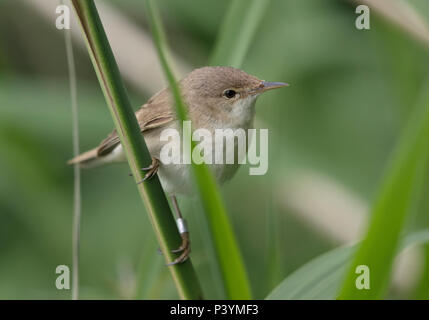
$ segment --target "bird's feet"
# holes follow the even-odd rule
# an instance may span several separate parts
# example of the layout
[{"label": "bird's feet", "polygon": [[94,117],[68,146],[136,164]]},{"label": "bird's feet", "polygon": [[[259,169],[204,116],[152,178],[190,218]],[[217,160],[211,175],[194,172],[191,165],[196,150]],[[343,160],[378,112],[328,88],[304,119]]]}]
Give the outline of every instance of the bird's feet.
[{"label": "bird's feet", "polygon": [[147,171],[143,179],[136,184],[140,184],[149,179],[153,177],[157,172],[159,168],[159,163],[160,163],[158,159],[154,157],[152,157],[152,163],[148,167],[142,168],[140,169],[143,171]]},{"label": "bird's feet", "polygon": [[[178,218],[176,221],[177,223],[178,229],[182,239],[182,242],[179,248],[171,251],[173,253],[181,253],[181,255],[172,262],[166,265],[169,266],[185,262],[189,257],[191,250],[189,232],[187,228],[186,220],[182,218]],[[158,251],[161,255],[162,253],[160,249],[159,248]]]},{"label": "bird's feet", "polygon": [[[188,229],[186,221],[182,216],[175,196],[172,196],[172,200],[174,205],[175,210],[177,211],[178,217],[176,221],[177,227],[181,237],[182,241],[180,247],[174,250],[171,250],[172,253],[180,253],[180,256],[170,263],[167,264],[167,266],[170,266],[182,263],[188,260],[189,256],[191,252],[190,238]],[[158,253],[162,254],[162,250],[158,249]]]},{"label": "bird's feet", "polygon": [[185,262],[189,257],[191,250],[189,232],[184,232],[180,234],[182,239],[182,243],[178,249],[172,250],[173,253],[181,253],[179,257],[178,257],[172,262],[166,265],[169,266]]}]

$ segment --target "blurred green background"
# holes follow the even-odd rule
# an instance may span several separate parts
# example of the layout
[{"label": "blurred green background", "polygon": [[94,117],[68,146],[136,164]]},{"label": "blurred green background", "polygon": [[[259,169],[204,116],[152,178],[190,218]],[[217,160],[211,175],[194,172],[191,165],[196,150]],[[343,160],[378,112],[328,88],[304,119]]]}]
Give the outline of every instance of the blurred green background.
[{"label": "blurred green background", "polygon": [[[269,173],[264,176],[248,176],[248,168],[242,168],[234,179],[222,189],[249,275],[254,298],[262,299],[286,276],[319,254],[345,243],[335,230],[345,228],[329,215],[330,232],[318,224],[321,219],[302,218],[298,201],[317,214],[317,202],[313,202],[314,185],[306,198],[286,204],[299,177],[318,177],[340,190],[335,196],[350,195],[365,207],[370,205],[396,140],[418,100],[429,69],[428,49],[398,27],[371,13],[371,30],[362,31],[355,28],[355,4],[338,0],[271,0],[241,69],[262,79],[291,83],[289,88],[266,94],[257,103],[257,126],[270,129]],[[68,299],[71,291],[58,291],[55,286],[55,267],[62,264],[71,265],[71,238],[73,195],[73,170],[64,163],[72,156],[72,130],[69,86],[63,33],[55,28],[55,10],[50,16],[43,16],[30,1],[0,0],[0,299]],[[176,291],[162,257],[158,254],[155,237],[126,164],[119,164],[82,172],[83,214],[81,240],[81,299],[123,298],[164,299],[177,298]],[[229,1],[161,0],[159,3],[172,52],[191,68],[206,65],[214,45],[220,24],[229,7]],[[74,50],[77,68],[80,139],[81,150],[92,148],[114,128],[86,49],[75,40]],[[179,199],[189,223],[193,246],[192,259],[207,298],[222,298],[222,289],[216,278],[200,205],[192,199]],[[148,33],[143,7],[139,0],[104,1],[143,32]],[[415,230],[429,227],[429,200],[423,196],[407,229]],[[155,92],[128,84],[128,90],[136,110]],[[422,284],[418,280],[406,288],[392,286],[390,297],[409,298],[418,295]],[[422,1],[408,1],[424,17],[429,17],[429,5]],[[141,73],[142,78],[160,78],[160,74]],[[145,52],[136,52],[139,59],[145,59]],[[101,15],[104,25],[112,23]],[[323,182],[315,186],[324,189]]]}]

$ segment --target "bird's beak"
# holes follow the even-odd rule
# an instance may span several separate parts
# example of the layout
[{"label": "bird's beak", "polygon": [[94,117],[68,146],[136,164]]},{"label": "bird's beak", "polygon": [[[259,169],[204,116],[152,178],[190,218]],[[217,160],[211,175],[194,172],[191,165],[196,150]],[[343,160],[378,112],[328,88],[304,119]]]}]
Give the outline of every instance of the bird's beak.
[{"label": "bird's beak", "polygon": [[275,82],[261,81],[260,85],[255,89],[253,90],[252,91],[253,94],[260,94],[262,93],[270,90],[284,87],[289,86],[289,84],[281,82]]},{"label": "bird's beak", "polygon": [[261,90],[265,92],[266,91],[270,90],[287,86],[289,86],[289,84],[288,83],[278,82],[272,82],[262,81],[261,86]]}]

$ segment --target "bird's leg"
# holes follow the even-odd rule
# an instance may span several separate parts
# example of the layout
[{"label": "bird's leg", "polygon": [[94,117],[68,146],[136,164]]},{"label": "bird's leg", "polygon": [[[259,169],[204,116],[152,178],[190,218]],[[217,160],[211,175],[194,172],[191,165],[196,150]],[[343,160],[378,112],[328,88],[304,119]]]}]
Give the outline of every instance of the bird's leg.
[{"label": "bird's leg", "polygon": [[148,167],[142,168],[140,169],[143,171],[147,171],[143,179],[137,183],[139,184],[149,179],[154,176],[157,172],[159,167],[159,163],[160,163],[158,159],[154,157],[152,157],[152,162]]},{"label": "bird's leg", "polygon": [[181,253],[181,255],[168,265],[172,265],[184,262],[188,259],[191,251],[189,232],[187,228],[186,221],[182,216],[182,215],[175,196],[171,196],[172,201],[173,205],[178,217],[176,221],[177,221],[177,225],[182,239],[182,242],[179,248],[171,251],[174,253]]}]

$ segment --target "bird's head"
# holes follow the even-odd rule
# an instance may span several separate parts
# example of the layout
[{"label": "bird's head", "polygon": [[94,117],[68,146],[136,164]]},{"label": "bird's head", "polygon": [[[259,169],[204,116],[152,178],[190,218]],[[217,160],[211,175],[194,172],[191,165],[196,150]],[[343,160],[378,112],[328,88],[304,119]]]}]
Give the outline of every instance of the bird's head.
[{"label": "bird's head", "polygon": [[264,92],[274,89],[288,86],[288,84],[280,82],[270,82],[261,80],[254,76],[248,74],[242,70],[230,67],[205,67],[196,69],[181,81],[182,91],[187,99],[193,106],[206,109],[207,112],[211,112],[225,114],[229,114],[229,116],[244,116],[252,110],[257,97]]}]

